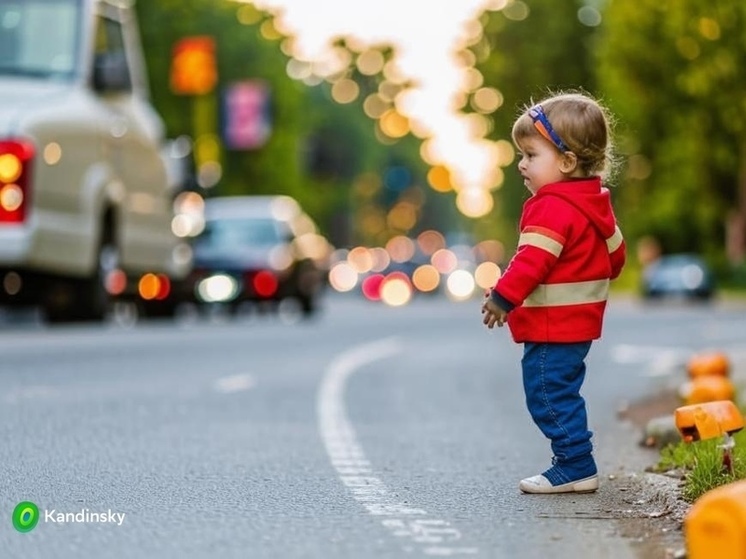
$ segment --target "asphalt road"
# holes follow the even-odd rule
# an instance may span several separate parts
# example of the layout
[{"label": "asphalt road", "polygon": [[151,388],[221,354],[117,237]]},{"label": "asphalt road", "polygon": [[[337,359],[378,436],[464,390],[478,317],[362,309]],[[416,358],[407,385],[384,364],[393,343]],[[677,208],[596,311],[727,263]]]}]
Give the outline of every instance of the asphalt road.
[{"label": "asphalt road", "polygon": [[[598,494],[577,496],[526,496],[517,491],[518,480],[546,469],[551,456],[548,445],[525,412],[519,372],[520,347],[511,342],[506,329],[490,331],[481,326],[480,301],[453,304],[442,298],[423,298],[404,308],[391,308],[336,294],[326,299],[322,315],[308,322],[288,323],[272,316],[151,323],[128,328],[116,325],[47,328],[10,321],[0,327],[0,498],[0,555],[5,558],[311,558],[326,559],[426,557],[622,559],[643,557],[640,542],[620,520],[639,504],[624,476],[641,470],[652,457],[636,445],[639,434],[617,418],[617,409],[669,383],[683,360],[696,349],[740,347],[746,327],[746,313],[729,307],[644,307],[632,301],[611,301],[604,339],[592,348],[585,391],[603,480]],[[26,499],[39,505],[40,523],[29,533],[16,532],[10,520],[15,505]],[[101,512],[108,522],[59,522],[90,517]]]}]

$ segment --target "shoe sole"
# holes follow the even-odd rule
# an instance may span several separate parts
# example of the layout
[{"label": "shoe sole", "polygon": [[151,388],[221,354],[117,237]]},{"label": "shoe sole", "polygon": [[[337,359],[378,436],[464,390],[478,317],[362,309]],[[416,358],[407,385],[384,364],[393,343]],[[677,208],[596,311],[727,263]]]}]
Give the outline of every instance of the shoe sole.
[{"label": "shoe sole", "polygon": [[599,486],[598,476],[591,476],[591,477],[576,481],[556,486],[551,486],[545,487],[522,482],[519,485],[520,490],[525,493],[534,494],[551,494],[574,493],[579,494],[596,492]]}]

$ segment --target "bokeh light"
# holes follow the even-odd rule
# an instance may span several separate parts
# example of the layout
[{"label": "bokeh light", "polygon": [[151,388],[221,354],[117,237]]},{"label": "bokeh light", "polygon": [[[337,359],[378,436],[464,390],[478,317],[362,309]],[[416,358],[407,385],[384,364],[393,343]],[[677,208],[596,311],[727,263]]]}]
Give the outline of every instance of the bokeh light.
[{"label": "bokeh light", "polygon": [[412,281],[415,287],[420,291],[425,293],[433,291],[437,289],[440,283],[440,275],[435,267],[429,264],[418,266],[418,268],[413,273]]},{"label": "bokeh light", "polygon": [[372,301],[379,301],[381,298],[381,286],[384,279],[384,275],[379,273],[380,274],[373,274],[365,278],[362,283],[362,294],[368,299]]},{"label": "bokeh light", "polygon": [[414,256],[415,250],[415,243],[410,239],[402,235],[394,237],[388,241],[385,248],[393,261],[401,263],[409,260]]},{"label": "bokeh light", "polygon": [[359,87],[355,81],[350,79],[343,79],[335,82],[332,87],[331,93],[335,101],[341,104],[346,104],[355,101],[359,95]]},{"label": "bokeh light", "polygon": [[329,282],[333,289],[340,292],[347,292],[351,291],[357,286],[358,280],[358,273],[351,265],[345,262],[341,262],[334,265],[329,272]]},{"label": "bokeh light", "polygon": [[371,49],[362,53],[358,58],[356,62],[357,67],[360,72],[365,75],[374,75],[382,71],[385,61],[383,54],[379,50]]},{"label": "bokeh light", "polygon": [[458,259],[452,251],[444,248],[436,251],[431,258],[431,263],[438,271],[440,273],[445,275],[450,273],[455,269],[458,264]]},{"label": "bokeh light", "polygon": [[497,264],[490,262],[483,262],[477,266],[474,275],[476,283],[479,287],[486,290],[494,287],[501,274],[501,271]]},{"label": "bokeh light", "polygon": [[475,92],[472,98],[471,105],[474,110],[484,114],[490,114],[496,111],[502,105],[504,100],[502,94],[496,89],[488,87],[483,87]]},{"label": "bokeh light", "polygon": [[368,250],[373,260],[373,264],[371,270],[372,272],[376,273],[384,271],[391,263],[391,258],[388,252],[382,247],[374,247]]},{"label": "bokeh light", "polygon": [[426,230],[419,234],[417,238],[417,244],[424,255],[431,256],[438,250],[445,248],[445,238],[439,231],[433,230]]},{"label": "bokeh light", "polygon": [[380,298],[387,305],[396,307],[406,305],[412,299],[412,286],[408,277],[403,272],[392,272],[383,279],[380,289]]},{"label": "bokeh light", "polygon": [[[308,84],[319,83],[324,79],[331,81],[333,98],[340,103],[351,103],[360,97],[360,88],[342,74],[344,68],[354,66],[363,76],[381,76],[379,92],[368,95],[364,101],[364,111],[376,121],[375,134],[382,143],[390,144],[410,134],[424,140],[420,156],[435,169],[428,178],[430,185],[439,192],[457,191],[456,207],[466,216],[476,218],[492,211],[493,199],[486,193],[502,184],[504,174],[494,169],[513,160],[495,149],[495,141],[485,139],[491,134],[492,122],[483,117],[499,109],[504,104],[501,92],[485,83],[484,77],[475,67],[477,58],[467,48],[484,41],[480,17],[486,10],[501,10],[508,19],[521,22],[531,12],[527,3],[520,0],[433,0],[426,3],[389,0],[365,3],[342,0],[252,0],[253,5],[274,15],[262,23],[260,33],[267,38],[292,37],[292,41],[283,40],[282,49],[295,61],[288,65],[288,74]],[[254,10],[239,13],[240,21],[256,21]],[[589,11],[578,15],[589,24],[593,18]],[[463,110],[470,104],[475,113],[467,115]],[[339,39],[344,39],[345,48],[340,48]]]},{"label": "bokeh light", "polygon": [[351,249],[347,257],[347,260],[350,266],[358,273],[363,274],[369,272],[373,266],[373,259],[370,252],[367,248],[361,246]]},{"label": "bokeh light", "polygon": [[444,193],[452,190],[452,187],[449,170],[441,165],[437,165],[428,171],[427,178],[428,182],[435,191]]},{"label": "bokeh light", "polygon": [[450,298],[457,301],[463,301],[473,296],[476,284],[473,276],[467,270],[456,270],[448,276],[446,282],[448,290],[447,293]]},{"label": "bokeh light", "polygon": [[458,193],[456,203],[459,210],[466,216],[475,218],[487,214],[492,209],[494,202],[489,192],[486,190],[475,188],[469,188]]}]

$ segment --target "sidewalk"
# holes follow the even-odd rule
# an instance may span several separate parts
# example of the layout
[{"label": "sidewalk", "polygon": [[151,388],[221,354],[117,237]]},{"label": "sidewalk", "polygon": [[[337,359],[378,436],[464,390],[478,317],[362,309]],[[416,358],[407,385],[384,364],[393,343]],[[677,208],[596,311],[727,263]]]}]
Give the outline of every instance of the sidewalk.
[{"label": "sidewalk", "polygon": [[[643,459],[648,458],[650,463],[643,466],[639,476],[641,482],[635,503],[646,503],[649,510],[648,518],[638,518],[638,522],[629,522],[631,530],[630,537],[639,538],[640,544],[638,548],[640,559],[671,559],[685,557],[685,536],[682,530],[684,518],[692,505],[680,498],[681,479],[663,474],[648,472],[643,470],[654,465],[660,456],[659,446],[644,449],[645,428],[650,419],[673,413],[677,407],[683,405],[678,393],[679,387],[688,380],[687,371],[683,370],[673,375],[673,384],[670,388],[643,401],[633,403],[619,416],[639,432],[638,446]],[[743,352],[727,354],[731,365],[731,379],[735,385],[738,403],[743,404],[746,391],[746,346]],[[636,457],[633,462],[639,461],[638,453],[634,453]]]}]

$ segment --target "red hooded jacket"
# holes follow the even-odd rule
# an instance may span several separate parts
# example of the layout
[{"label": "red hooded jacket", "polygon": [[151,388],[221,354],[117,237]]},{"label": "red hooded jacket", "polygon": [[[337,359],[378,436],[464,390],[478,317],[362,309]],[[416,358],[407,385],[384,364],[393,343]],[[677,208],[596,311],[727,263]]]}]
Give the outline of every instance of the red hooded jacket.
[{"label": "red hooded jacket", "polygon": [[520,225],[520,236],[516,252],[492,291],[492,298],[502,308],[508,311],[508,325],[515,342],[548,342],[565,343],[589,341],[600,337],[610,281],[619,275],[625,262],[626,248],[614,214],[608,189],[602,187],[600,177],[565,181],[544,186],[524,204]]}]

